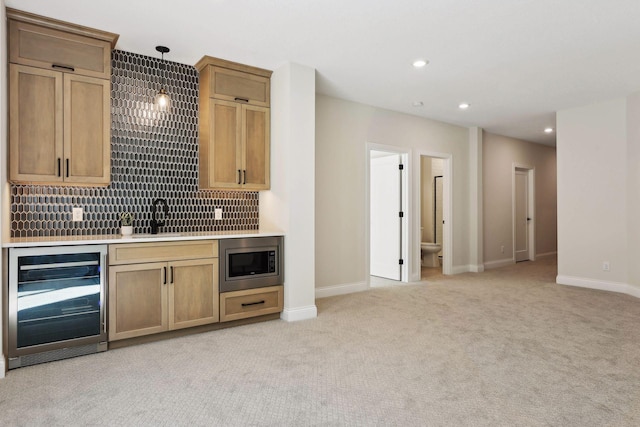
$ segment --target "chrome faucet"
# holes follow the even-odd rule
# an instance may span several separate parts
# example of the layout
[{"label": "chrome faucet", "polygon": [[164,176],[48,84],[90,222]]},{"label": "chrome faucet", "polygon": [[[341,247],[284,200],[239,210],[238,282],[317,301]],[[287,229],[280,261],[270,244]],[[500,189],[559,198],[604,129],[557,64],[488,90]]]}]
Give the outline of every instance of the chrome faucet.
[{"label": "chrome faucet", "polygon": [[[152,218],[150,223],[151,227],[151,234],[158,234],[158,228],[165,225],[164,220],[168,216],[169,208],[166,200],[161,198],[155,199],[152,203]],[[157,215],[158,209],[157,205],[163,205],[163,215],[161,215],[161,219],[159,222]]]}]

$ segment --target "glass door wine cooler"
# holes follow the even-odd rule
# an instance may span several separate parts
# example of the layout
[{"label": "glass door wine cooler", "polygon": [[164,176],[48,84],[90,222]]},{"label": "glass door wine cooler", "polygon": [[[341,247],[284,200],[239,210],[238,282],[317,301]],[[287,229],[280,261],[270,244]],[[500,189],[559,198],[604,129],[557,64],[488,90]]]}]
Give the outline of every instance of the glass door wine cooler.
[{"label": "glass door wine cooler", "polygon": [[105,319],[105,274],[107,249],[106,245],[83,245],[73,246],[26,248],[10,248],[9,253],[9,349],[9,369],[107,350],[107,341]]}]

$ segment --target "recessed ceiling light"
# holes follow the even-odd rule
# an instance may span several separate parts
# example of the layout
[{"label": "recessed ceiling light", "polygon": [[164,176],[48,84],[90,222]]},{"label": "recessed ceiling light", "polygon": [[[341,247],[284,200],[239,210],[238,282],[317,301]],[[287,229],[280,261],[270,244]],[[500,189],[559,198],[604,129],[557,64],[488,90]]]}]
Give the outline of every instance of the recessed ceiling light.
[{"label": "recessed ceiling light", "polygon": [[468,103],[460,103],[458,107],[459,107],[459,109],[465,110],[469,108],[470,106],[470,104]]},{"label": "recessed ceiling light", "polygon": [[418,59],[413,62],[413,66],[416,68],[421,68],[427,65],[428,63],[428,61],[423,59]]},{"label": "recessed ceiling light", "polygon": [[548,127],[544,129],[544,132],[547,133],[551,133],[555,130],[553,128],[549,127]]},{"label": "recessed ceiling light", "polygon": [[413,104],[414,107],[421,107],[425,104],[421,101],[414,101]]}]

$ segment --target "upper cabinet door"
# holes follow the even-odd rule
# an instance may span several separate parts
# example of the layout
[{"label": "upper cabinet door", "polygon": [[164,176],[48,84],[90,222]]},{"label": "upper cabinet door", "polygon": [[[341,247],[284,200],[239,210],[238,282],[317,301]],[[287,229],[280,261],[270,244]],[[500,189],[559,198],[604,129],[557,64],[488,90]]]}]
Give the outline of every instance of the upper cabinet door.
[{"label": "upper cabinet door", "polygon": [[243,157],[245,162],[243,169],[243,188],[250,190],[264,190],[270,188],[270,111],[268,108],[242,105],[242,125]]},{"label": "upper cabinet door", "polygon": [[40,26],[18,21],[9,20],[9,62],[50,69],[106,79],[110,79],[111,69],[110,57],[111,53],[111,43],[107,41]]},{"label": "upper cabinet door", "polygon": [[63,74],[59,72],[10,64],[9,101],[9,122],[10,180],[16,182],[38,182],[45,181],[54,183],[62,181],[63,133]]},{"label": "upper cabinet door", "polygon": [[270,104],[270,78],[256,75],[223,68],[211,66],[211,81],[210,96],[219,99],[245,103],[252,105],[268,107]]},{"label": "upper cabinet door", "polygon": [[236,103],[214,99],[209,99],[209,132],[212,137],[208,144],[208,150],[202,150],[208,154],[208,159],[201,163],[201,174],[208,177],[208,187],[215,188],[226,188],[233,189],[241,188],[242,170],[241,130],[241,105]]},{"label": "upper cabinet door", "polygon": [[64,143],[64,180],[69,183],[88,184],[108,184],[110,180],[110,82],[106,80],[64,73],[64,120],[65,124]]}]

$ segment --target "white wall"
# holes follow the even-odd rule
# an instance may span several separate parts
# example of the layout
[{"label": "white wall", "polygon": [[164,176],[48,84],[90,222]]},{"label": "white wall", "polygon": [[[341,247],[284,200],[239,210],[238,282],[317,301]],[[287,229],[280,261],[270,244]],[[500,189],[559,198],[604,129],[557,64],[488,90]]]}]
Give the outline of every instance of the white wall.
[{"label": "white wall", "polygon": [[260,230],[276,230],[285,232],[285,283],[283,319],[291,321],[316,317],[317,311],[315,304],[315,217],[315,147],[315,70],[298,64],[289,63],[274,71],[271,82],[271,190],[260,192]]},{"label": "white wall", "polygon": [[[469,200],[468,151],[468,129],[461,127],[414,116],[394,112],[339,99],[318,95],[316,99],[316,211],[316,288],[354,285],[359,286],[367,281],[365,235],[365,195],[366,143],[373,143],[404,148],[411,150],[412,197],[415,203],[419,203],[420,156],[419,151],[433,152],[451,155],[453,160],[453,261],[454,271],[468,271]],[[419,249],[420,217],[411,218],[414,234],[410,236],[413,262],[411,276],[419,276]]]},{"label": "white wall", "polygon": [[[5,4],[4,0],[0,0],[0,65],[0,97],[0,197],[3,207],[0,212],[7,212],[10,210],[5,208],[9,202],[9,198],[6,167],[7,163],[6,151],[7,143],[7,67],[7,37]],[[5,357],[3,353],[4,334],[4,328],[0,326],[0,378],[3,378],[5,373]],[[4,241],[8,236],[8,229],[5,227],[8,222],[6,215],[1,215],[0,226],[0,241]],[[4,292],[0,292],[0,321],[0,325],[4,324],[3,303],[3,296]],[[0,272],[3,272],[3,260],[0,256]],[[6,289],[9,285],[2,280],[2,286]]]},{"label": "white wall", "polygon": [[[484,263],[487,268],[502,266],[513,262],[512,192],[513,163],[535,167],[535,232],[536,254],[549,254],[557,251],[557,224],[556,215],[557,211],[556,176],[556,148],[484,132],[483,139],[483,186],[482,190],[484,202],[483,212],[484,222]],[[504,254],[500,251],[504,245]]]},{"label": "white wall", "polygon": [[[637,116],[629,115],[639,111],[637,94],[628,99],[622,98],[558,112],[557,117],[558,205],[558,283],[626,292],[640,296],[636,267],[631,266],[638,263],[637,228],[629,214],[636,215],[640,196],[637,185],[630,189],[629,183],[637,184],[638,135]],[[603,271],[603,261],[610,261],[610,271]]]}]

